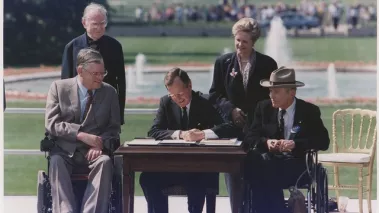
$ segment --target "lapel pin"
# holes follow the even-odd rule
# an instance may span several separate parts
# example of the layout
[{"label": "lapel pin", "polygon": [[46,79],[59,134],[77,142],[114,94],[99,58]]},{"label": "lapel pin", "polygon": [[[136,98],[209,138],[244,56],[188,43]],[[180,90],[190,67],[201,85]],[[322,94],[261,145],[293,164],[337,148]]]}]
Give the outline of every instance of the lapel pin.
[{"label": "lapel pin", "polygon": [[230,74],[233,78],[238,74],[233,67],[231,74],[230,72]]},{"label": "lapel pin", "polygon": [[290,132],[295,134],[299,132],[300,130],[300,126],[298,125],[294,126],[293,126],[291,130],[292,131]]}]

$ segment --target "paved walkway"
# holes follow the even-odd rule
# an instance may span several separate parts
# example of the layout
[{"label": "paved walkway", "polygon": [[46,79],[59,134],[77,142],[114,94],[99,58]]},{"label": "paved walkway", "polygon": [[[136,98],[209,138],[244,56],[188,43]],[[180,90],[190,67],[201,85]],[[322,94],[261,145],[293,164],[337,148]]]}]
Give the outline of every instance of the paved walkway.
[{"label": "paved walkway", "polygon": [[[4,196],[5,209],[5,213],[37,213],[36,204],[37,200],[36,196]],[[172,213],[183,212],[187,212],[187,199],[184,197],[169,197],[169,211]],[[216,208],[216,213],[230,213],[231,211],[228,197],[217,197]],[[147,213],[147,206],[144,197],[138,196],[135,199],[135,213]],[[358,200],[354,199],[349,201],[348,205],[347,212],[354,213],[358,212]],[[373,213],[375,213],[376,207],[376,201],[373,201]],[[368,212],[366,202],[364,202],[364,212]],[[203,213],[207,212],[204,209]]]}]

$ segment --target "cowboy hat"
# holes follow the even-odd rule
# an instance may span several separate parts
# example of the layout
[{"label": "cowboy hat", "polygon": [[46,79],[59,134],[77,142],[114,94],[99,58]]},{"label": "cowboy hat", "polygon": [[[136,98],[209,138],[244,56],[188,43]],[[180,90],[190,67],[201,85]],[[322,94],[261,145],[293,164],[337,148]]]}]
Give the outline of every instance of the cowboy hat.
[{"label": "cowboy hat", "polygon": [[276,70],[273,71],[270,76],[270,79],[264,79],[260,81],[260,85],[264,87],[268,87],[272,88],[279,87],[287,87],[285,88],[292,87],[301,87],[305,85],[303,82],[297,81],[295,79],[295,70],[293,69],[282,66]]}]

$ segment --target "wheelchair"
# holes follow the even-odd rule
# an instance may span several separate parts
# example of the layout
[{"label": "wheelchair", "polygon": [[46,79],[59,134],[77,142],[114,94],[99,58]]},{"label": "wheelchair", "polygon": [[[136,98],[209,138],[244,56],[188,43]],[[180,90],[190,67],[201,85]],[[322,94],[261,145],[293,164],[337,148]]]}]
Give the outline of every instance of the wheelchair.
[{"label": "wheelchair", "polygon": [[[312,150],[308,150],[306,156],[306,162],[307,170],[302,173],[296,181],[295,184],[289,185],[283,185],[283,190],[289,189],[291,186],[295,186],[298,189],[302,189],[306,190],[305,201],[306,211],[309,213],[313,212],[318,213],[329,213],[328,205],[329,201],[328,196],[328,185],[327,170],[323,167],[321,163],[318,164],[317,151]],[[244,193],[244,197],[248,199],[248,203],[245,203],[246,206],[243,208],[247,208],[249,213],[253,213],[255,211],[253,209],[254,207],[252,203],[253,192],[251,186],[247,186]],[[285,201],[287,208],[288,206],[288,200]]]},{"label": "wheelchair", "polygon": [[[41,140],[40,149],[41,151],[45,152],[45,156],[48,161],[47,173],[42,170],[38,171],[37,202],[37,213],[52,213],[52,203],[51,188],[48,175],[50,160],[48,153],[55,145],[54,139],[49,136],[46,132],[43,140]],[[117,213],[122,212],[122,178],[121,174],[122,168],[122,159],[113,155],[113,153],[120,145],[119,139],[115,139],[104,142],[104,148],[108,153],[113,162],[114,168],[111,193],[109,205],[109,213]],[[81,206],[82,199],[87,185],[88,174],[72,174],[71,178],[73,189],[77,202],[77,206]]]},{"label": "wheelchair", "polygon": [[[306,160],[307,170],[299,177],[295,185],[299,189],[306,189],[307,191],[306,195],[306,199],[307,213],[311,213],[313,209],[315,213],[329,213],[328,204],[328,185],[327,170],[323,167],[321,163],[318,163],[318,152],[313,150],[307,151]],[[288,189],[288,187],[285,188]]]}]

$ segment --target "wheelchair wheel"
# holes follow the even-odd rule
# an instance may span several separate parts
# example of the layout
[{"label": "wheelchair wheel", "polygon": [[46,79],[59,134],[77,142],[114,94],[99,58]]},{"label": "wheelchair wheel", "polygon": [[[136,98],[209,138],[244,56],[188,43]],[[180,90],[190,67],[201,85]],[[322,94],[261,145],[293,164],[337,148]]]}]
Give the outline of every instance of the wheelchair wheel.
[{"label": "wheelchair wheel", "polygon": [[39,170],[38,173],[37,182],[38,180],[37,189],[37,212],[40,213],[52,213],[52,205],[51,188],[49,180],[47,174],[43,171]]},{"label": "wheelchair wheel", "polygon": [[328,207],[328,185],[327,172],[325,168],[323,168],[321,164],[318,164],[317,167],[317,180],[316,199],[316,207],[317,213],[327,213],[329,212]]}]

